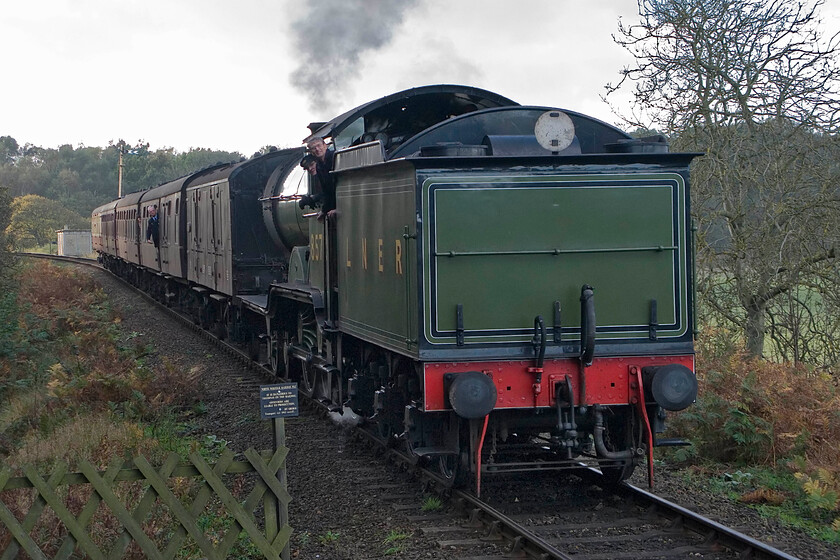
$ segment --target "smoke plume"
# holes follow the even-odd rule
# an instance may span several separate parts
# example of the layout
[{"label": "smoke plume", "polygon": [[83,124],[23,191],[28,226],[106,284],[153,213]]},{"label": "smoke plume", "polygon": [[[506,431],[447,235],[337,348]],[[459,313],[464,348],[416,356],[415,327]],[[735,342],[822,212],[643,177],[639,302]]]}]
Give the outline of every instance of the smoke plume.
[{"label": "smoke plume", "polygon": [[346,83],[358,74],[361,56],[364,52],[379,49],[387,44],[402,21],[407,10],[417,4],[417,0],[311,0],[305,4],[296,2],[304,11],[300,18],[292,23],[294,43],[300,57],[299,64],[290,77],[291,84],[308,96],[311,109],[318,115],[332,115],[336,105],[334,100],[346,90]]}]

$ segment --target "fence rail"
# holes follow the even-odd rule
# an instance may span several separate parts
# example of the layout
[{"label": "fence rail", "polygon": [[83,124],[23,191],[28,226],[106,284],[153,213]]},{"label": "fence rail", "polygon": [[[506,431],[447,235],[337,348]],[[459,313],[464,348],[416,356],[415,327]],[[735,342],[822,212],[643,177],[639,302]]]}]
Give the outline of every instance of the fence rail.
[{"label": "fence rail", "polygon": [[[199,548],[201,557],[211,560],[226,558],[243,533],[265,558],[278,559],[288,557],[288,545],[291,532],[287,514],[290,497],[286,488],[285,465],[288,449],[281,446],[276,452],[260,452],[250,449],[244,453],[245,461],[234,461],[234,453],[226,449],[215,464],[209,464],[197,453],[190,454],[188,463],[183,463],[178,455],[172,454],[158,467],[153,467],[144,456],[114,460],[105,471],[99,471],[87,461],[79,465],[80,472],[69,473],[67,464],[59,464],[46,477],[32,467],[22,468],[24,476],[12,477],[12,470],[0,466],[0,545],[7,543],[0,551],[0,560],[12,560],[22,551],[34,559],[65,559],[80,553],[92,559],[113,559],[123,557],[133,541],[144,557],[165,560],[173,559],[189,539]],[[46,510],[51,510],[60,522],[60,543],[47,553],[32,535]],[[219,505],[233,519],[223,537],[210,539],[199,521],[211,502]],[[91,534],[92,520],[103,506],[119,524],[118,536],[105,541]],[[150,533],[144,526],[152,516],[152,510],[166,510],[173,523],[165,535]],[[253,484],[244,500],[236,497],[225,481],[234,478],[226,475],[241,475],[253,472]],[[92,488],[85,503],[71,508],[60,495],[63,489],[86,484]],[[142,488],[140,496],[131,507],[118,494],[117,485],[122,482],[138,482]],[[195,479],[198,486],[181,498],[173,489],[174,479]],[[10,507],[13,495],[18,497],[29,488],[28,511],[20,511],[20,498]],[[262,512],[262,524],[256,516]]]}]

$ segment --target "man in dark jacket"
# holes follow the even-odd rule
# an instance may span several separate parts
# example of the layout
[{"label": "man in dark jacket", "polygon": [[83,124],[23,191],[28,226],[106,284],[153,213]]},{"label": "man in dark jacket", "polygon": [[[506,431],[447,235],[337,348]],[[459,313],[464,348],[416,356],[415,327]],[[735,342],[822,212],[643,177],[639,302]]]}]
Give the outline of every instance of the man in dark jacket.
[{"label": "man in dark jacket", "polygon": [[148,211],[149,215],[147,226],[146,238],[147,242],[154,243],[154,247],[159,247],[159,221],[157,213],[157,205],[149,207]]},{"label": "man in dark jacket", "polygon": [[323,200],[322,213],[327,214],[336,209],[336,199],[334,179],[330,173],[333,169],[334,161],[334,151],[328,148],[328,147],[322,138],[313,138],[307,144],[307,148],[310,154],[316,158],[316,174],[320,183],[323,195]]},{"label": "man in dark jacket", "polygon": [[317,160],[312,154],[306,154],[300,162],[300,166],[310,174],[310,183],[309,194],[302,195],[298,203],[300,208],[303,209],[307,206],[314,208],[317,206],[322,206],[324,202],[324,198],[323,191],[317,169]]}]

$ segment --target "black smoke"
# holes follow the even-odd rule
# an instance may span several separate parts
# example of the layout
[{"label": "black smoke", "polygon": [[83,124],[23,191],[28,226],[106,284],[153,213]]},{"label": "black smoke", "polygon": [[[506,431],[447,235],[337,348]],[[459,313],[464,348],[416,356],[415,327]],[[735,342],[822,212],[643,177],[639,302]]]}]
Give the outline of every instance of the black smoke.
[{"label": "black smoke", "polygon": [[419,0],[311,0],[306,3],[295,3],[304,12],[292,24],[294,44],[300,58],[298,65],[289,78],[292,85],[307,95],[312,109],[318,116],[332,115],[342,95],[346,95],[348,81],[359,78],[360,58],[363,53],[380,49],[389,43],[408,10],[417,4]]}]

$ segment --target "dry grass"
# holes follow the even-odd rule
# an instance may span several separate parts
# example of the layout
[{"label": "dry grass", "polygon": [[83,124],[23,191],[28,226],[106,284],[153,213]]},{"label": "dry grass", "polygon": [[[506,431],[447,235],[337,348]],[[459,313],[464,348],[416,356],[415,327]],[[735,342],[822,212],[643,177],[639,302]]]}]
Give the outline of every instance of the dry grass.
[{"label": "dry grass", "polygon": [[765,488],[761,488],[744,494],[739,497],[739,501],[742,503],[751,504],[760,504],[781,505],[787,499],[786,495],[780,492]]},{"label": "dry grass", "polygon": [[94,459],[94,465],[103,470],[116,457],[121,457],[127,452],[148,452],[152,442],[145,441],[143,431],[136,423],[117,418],[107,413],[80,416],[59,427],[46,439],[35,433],[29,435],[8,459],[9,465],[49,465],[61,460],[73,467],[81,461]]},{"label": "dry grass", "polygon": [[[200,370],[179,368],[165,358],[149,366],[146,348],[124,348],[120,343],[119,314],[109,307],[104,294],[89,276],[39,261],[22,270],[17,291],[17,306],[9,320],[17,322],[7,337],[9,348],[0,353],[0,461],[7,466],[35,465],[46,478],[59,462],[69,464],[71,471],[84,459],[102,470],[116,458],[143,453],[154,465],[174,447],[195,451],[197,444],[188,440],[180,443],[173,412],[197,403]],[[48,507],[30,534],[50,557],[55,554],[67,530]],[[121,525],[102,504],[88,527],[93,541],[107,550],[121,532]],[[32,505],[36,494],[30,489],[3,492],[2,501],[20,521]],[[144,529],[156,542],[166,536],[172,518],[169,512],[158,504],[144,522]],[[90,498],[90,486],[59,487],[56,491],[70,510],[76,515]],[[131,510],[144,492],[144,483],[119,483],[114,490]],[[176,495],[186,496],[195,490],[195,483],[187,478],[169,481]],[[9,543],[10,535],[0,526],[0,551]],[[142,558],[138,548],[133,544],[124,557]],[[10,314],[8,307],[0,310]]]},{"label": "dry grass", "polygon": [[191,406],[198,401],[198,380],[202,372],[177,368],[165,359],[151,368],[146,362],[147,348],[123,348],[119,343],[119,315],[107,305],[106,297],[89,276],[39,261],[21,272],[18,294],[18,349],[14,355],[0,357],[0,455],[8,460],[48,462],[51,454],[55,460],[86,459],[98,464],[106,464],[113,453],[123,453],[110,448],[124,444],[124,452],[137,448],[138,437],[130,426],[137,421],[152,421],[176,408]]}]

